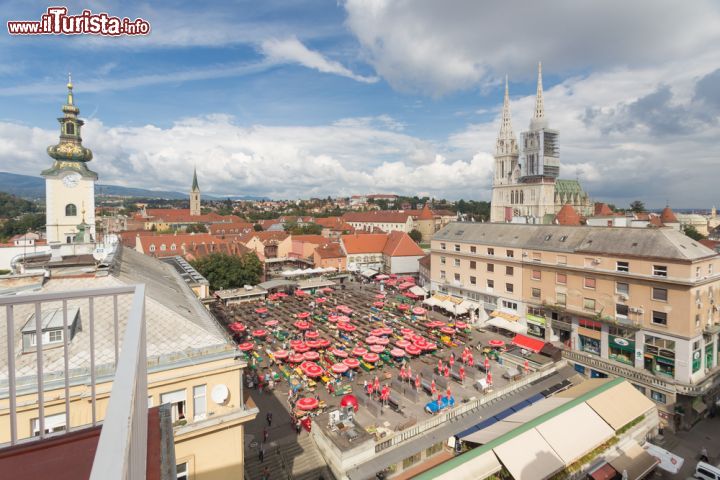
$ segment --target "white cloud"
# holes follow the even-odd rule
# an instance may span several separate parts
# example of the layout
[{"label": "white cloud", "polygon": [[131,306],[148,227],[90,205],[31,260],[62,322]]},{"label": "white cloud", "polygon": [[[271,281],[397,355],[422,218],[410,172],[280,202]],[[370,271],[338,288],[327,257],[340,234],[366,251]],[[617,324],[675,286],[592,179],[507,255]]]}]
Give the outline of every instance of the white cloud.
[{"label": "white cloud", "polygon": [[540,59],[555,73],[633,66],[651,66],[716,49],[720,35],[720,15],[718,3],[710,0],[697,0],[692,6],[671,0],[657,0],[582,2],[574,0],[551,0],[540,2],[481,2],[474,0],[439,2],[435,0],[345,0],[346,23],[363,47],[366,57],[380,75],[398,89],[436,95],[495,82],[506,72],[513,78],[531,78],[533,65]]},{"label": "white cloud", "polygon": [[378,77],[368,76],[364,76],[356,74],[338,62],[329,59],[325,57],[320,53],[309,49],[295,37],[289,37],[282,39],[273,38],[263,41],[260,47],[263,54],[266,55],[268,61],[279,63],[295,63],[321,72],[334,74],[349,78],[366,83],[374,83],[378,81]]}]

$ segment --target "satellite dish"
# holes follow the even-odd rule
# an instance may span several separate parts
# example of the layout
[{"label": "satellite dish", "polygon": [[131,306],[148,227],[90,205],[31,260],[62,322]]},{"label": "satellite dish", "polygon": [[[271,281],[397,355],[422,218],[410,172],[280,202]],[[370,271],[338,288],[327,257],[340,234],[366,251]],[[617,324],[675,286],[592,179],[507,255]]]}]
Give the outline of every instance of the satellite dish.
[{"label": "satellite dish", "polygon": [[227,386],[223,384],[219,384],[214,386],[211,392],[211,398],[216,404],[221,405],[227,400],[229,395],[229,391]]},{"label": "satellite dish", "polygon": [[100,262],[104,261],[107,256],[109,252],[105,247],[99,246],[93,250],[93,256],[96,261]]}]

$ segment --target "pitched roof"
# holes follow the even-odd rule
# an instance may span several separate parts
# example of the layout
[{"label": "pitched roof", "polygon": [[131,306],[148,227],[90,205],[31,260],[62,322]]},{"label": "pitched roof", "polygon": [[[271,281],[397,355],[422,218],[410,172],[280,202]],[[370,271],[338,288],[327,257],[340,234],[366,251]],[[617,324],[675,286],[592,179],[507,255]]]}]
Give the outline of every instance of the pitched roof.
[{"label": "pitched roof", "polygon": [[387,242],[387,234],[356,234],[358,233],[350,235],[341,235],[341,241],[344,249],[347,254],[378,253],[382,252],[386,242]]},{"label": "pitched roof", "polygon": [[666,206],[662,211],[661,215],[661,219],[664,224],[671,223],[679,223],[677,218],[672,210],[669,206]]},{"label": "pitched roof", "polygon": [[327,238],[321,235],[307,234],[305,235],[292,235],[292,241],[296,241],[306,243],[322,244],[327,242]]},{"label": "pitched roof", "polygon": [[433,236],[433,241],[442,241],[562,252],[636,257],[659,258],[680,261],[701,260],[718,254],[676,230],[668,228],[655,229],[612,227],[571,226],[460,222],[451,222]]},{"label": "pitched roof", "polygon": [[433,213],[430,209],[429,204],[426,203],[418,216],[418,220],[433,220],[434,218]]},{"label": "pitched roof", "polygon": [[431,263],[431,254],[427,254],[419,260],[419,265],[428,269],[430,269]]},{"label": "pitched roof", "polygon": [[561,207],[560,211],[556,214],[555,219],[555,223],[559,225],[581,225],[581,219],[579,215],[575,210],[570,204],[566,204]]},{"label": "pitched roof", "polygon": [[408,218],[413,216],[410,211],[389,211],[375,210],[377,211],[361,212],[348,212],[344,214],[342,218],[347,222],[366,223],[406,223]]},{"label": "pitched roof", "polygon": [[407,256],[424,256],[425,254],[423,250],[417,245],[407,233],[399,231],[392,231],[387,236],[387,241],[383,250],[383,254],[394,257]]},{"label": "pitched roof", "polygon": [[216,235],[235,234],[242,234],[247,232],[253,230],[253,224],[246,222],[233,222],[231,223],[219,223],[213,224],[209,226],[208,231],[212,234]]},{"label": "pitched roof", "polygon": [[341,247],[339,243],[334,242],[332,243],[327,243],[316,248],[315,251],[320,258],[341,258],[346,256]]},{"label": "pitched roof", "polygon": [[265,245],[276,244],[284,240],[290,236],[289,234],[284,231],[263,231],[257,232],[253,231],[246,234],[240,237],[240,241],[246,244],[254,238],[256,238]]},{"label": "pitched roof", "polygon": [[606,203],[598,202],[597,201],[594,205],[594,215],[597,216],[612,216],[614,213]]},{"label": "pitched roof", "polygon": [[[143,251],[147,255],[156,257],[184,255],[189,246],[201,244],[216,245],[226,243],[226,241],[208,233],[199,233],[197,234],[161,234],[140,236],[139,238]],[[172,245],[175,245],[175,249],[172,249]],[[165,247],[164,251],[162,248],[163,244]]]}]

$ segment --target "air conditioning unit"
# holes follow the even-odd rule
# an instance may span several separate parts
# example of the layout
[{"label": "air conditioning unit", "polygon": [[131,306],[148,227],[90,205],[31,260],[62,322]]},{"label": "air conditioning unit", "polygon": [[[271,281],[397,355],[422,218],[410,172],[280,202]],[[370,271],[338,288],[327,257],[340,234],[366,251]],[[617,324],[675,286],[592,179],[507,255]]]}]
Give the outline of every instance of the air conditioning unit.
[{"label": "air conditioning unit", "polygon": [[629,296],[625,294],[619,294],[618,296],[621,301],[627,301],[629,300]]},{"label": "air conditioning unit", "polygon": [[629,307],[629,311],[632,313],[641,314],[645,313],[642,307]]}]

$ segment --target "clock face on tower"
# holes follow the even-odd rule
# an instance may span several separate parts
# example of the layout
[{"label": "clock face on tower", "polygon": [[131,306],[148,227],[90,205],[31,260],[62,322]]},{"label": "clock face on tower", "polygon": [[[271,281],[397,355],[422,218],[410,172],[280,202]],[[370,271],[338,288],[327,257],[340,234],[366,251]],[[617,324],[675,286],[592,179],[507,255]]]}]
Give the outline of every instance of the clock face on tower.
[{"label": "clock face on tower", "polygon": [[77,173],[72,173],[65,175],[62,180],[63,184],[68,188],[72,188],[76,187],[79,183],[81,176]]}]

